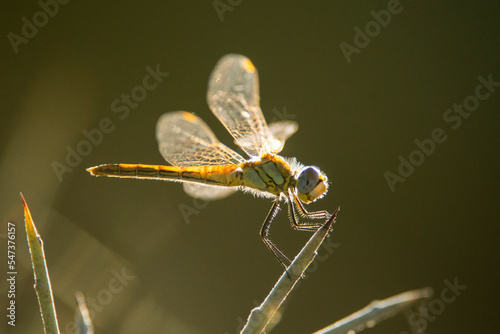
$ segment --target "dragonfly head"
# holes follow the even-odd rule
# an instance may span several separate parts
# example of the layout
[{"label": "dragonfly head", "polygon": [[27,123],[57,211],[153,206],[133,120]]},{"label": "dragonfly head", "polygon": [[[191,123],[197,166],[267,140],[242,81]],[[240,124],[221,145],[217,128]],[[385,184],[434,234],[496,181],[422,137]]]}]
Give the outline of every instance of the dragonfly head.
[{"label": "dragonfly head", "polygon": [[318,199],[324,196],[328,189],[328,180],[325,174],[316,167],[312,166],[308,166],[303,168],[300,172],[297,181],[297,191],[299,199],[304,203],[308,203],[313,202]]}]

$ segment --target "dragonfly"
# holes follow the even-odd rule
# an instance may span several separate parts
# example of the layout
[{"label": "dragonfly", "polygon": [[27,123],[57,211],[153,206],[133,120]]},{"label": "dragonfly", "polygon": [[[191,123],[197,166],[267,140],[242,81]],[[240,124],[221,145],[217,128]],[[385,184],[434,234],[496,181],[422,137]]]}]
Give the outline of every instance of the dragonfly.
[{"label": "dragonfly", "polygon": [[291,261],[269,238],[270,226],[280,210],[280,202],[287,202],[290,224],[295,230],[314,231],[324,224],[318,219],[328,219],[332,216],[326,210],[310,212],[303,206],[321,198],[327,193],[329,182],[327,176],[316,166],[304,166],[295,159],[279,156],[286,140],[297,131],[298,125],[295,121],[283,120],[267,124],[260,107],[259,83],[257,70],[246,56],[235,54],[227,54],[220,59],[211,74],[208,85],[207,98],[208,105],[213,113],[231,134],[237,144],[250,158],[245,158],[218,140],[213,132],[201,118],[192,113],[184,111],[167,112],[160,117],[156,126],[156,135],[161,155],[172,166],[139,164],[104,164],[86,169],[94,176],[164,180],[182,182],[185,192],[192,197],[208,200],[222,199],[241,189],[256,196],[272,198],[273,202],[260,230],[262,240],[286,270]]}]

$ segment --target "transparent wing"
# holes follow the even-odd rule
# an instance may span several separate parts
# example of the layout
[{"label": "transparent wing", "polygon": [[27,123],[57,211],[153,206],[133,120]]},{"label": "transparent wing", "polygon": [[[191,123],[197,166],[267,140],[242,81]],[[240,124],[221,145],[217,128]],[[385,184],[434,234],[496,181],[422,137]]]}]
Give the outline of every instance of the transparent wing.
[{"label": "transparent wing", "polygon": [[[291,137],[298,129],[298,123],[294,121],[288,120],[286,121],[280,121],[274,122],[269,124],[268,128],[270,133],[274,140],[273,145],[273,149],[271,153],[278,153],[282,150],[287,139]],[[253,136],[246,136],[238,139],[237,143],[241,147],[251,147],[253,144]]]},{"label": "transparent wing", "polygon": [[239,164],[245,161],[243,157],[220,142],[202,119],[191,113],[180,111],[164,113],[157,122],[156,133],[160,152],[165,159],[174,166],[182,167],[191,166],[211,166],[216,165]]},{"label": "transparent wing", "polygon": [[193,183],[184,183],[183,186],[186,193],[192,197],[201,199],[206,200],[214,200],[221,199],[233,194],[234,192],[238,191],[238,188],[230,187],[224,187],[209,185],[204,185]]},{"label": "transparent wing", "polygon": [[298,129],[298,123],[294,121],[288,120],[284,120],[286,121],[277,121],[269,124],[269,129],[271,133],[274,137],[276,139],[283,143],[295,133]]},{"label": "transparent wing", "polygon": [[268,153],[276,153],[281,144],[270,132],[260,108],[259,88],[257,71],[249,59],[241,55],[230,54],[221,58],[215,67],[209,80],[207,96],[208,104],[212,111],[231,134],[237,143],[250,157],[261,156]]},{"label": "transparent wing", "polygon": [[298,130],[298,123],[290,120],[284,121],[277,121],[269,124],[269,130],[275,139],[279,142],[279,146],[275,149],[273,153],[281,152],[286,141],[289,138]]}]

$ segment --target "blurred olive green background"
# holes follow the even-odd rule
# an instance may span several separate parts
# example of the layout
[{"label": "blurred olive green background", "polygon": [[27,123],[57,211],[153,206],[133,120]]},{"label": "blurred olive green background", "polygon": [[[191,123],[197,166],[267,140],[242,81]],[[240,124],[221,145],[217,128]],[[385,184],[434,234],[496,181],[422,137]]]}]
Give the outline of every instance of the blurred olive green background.
[{"label": "blurred olive green background", "polygon": [[[220,17],[211,2],[68,2],[15,53],[7,34],[22,34],[23,16],[33,23],[33,15],[41,10],[36,1],[2,4],[0,163],[0,198],[1,276],[6,273],[6,221],[17,222],[16,328],[6,326],[7,282],[1,279],[1,326],[9,333],[38,333],[42,332],[27,250],[19,192],[23,191],[44,241],[62,333],[71,333],[75,290],[83,290],[93,309],[96,333],[235,333],[256,302],[261,302],[281,273],[281,268],[259,238],[259,228],[272,203],[243,193],[212,203],[195,202],[173,183],[91,177],[84,169],[102,163],[165,163],[158,151],[154,132],[157,119],[166,111],[191,110],[203,118],[222,141],[235,149],[231,137],[208,109],[205,98],[208,76],[219,58],[228,52],[248,55],[260,73],[261,106],[268,121],[283,115],[300,123],[299,131],[288,141],[281,155],[297,157],[300,162],[319,166],[333,182],[328,195],[308,208],[333,210],[340,204],[341,210],[328,250],[289,300],[281,322],[272,333],[312,333],[371,302],[417,287],[431,286],[440,300],[446,280],[468,286],[455,300],[435,312],[426,324],[428,333],[466,333],[497,329],[499,269],[498,189],[500,86],[454,131],[442,118],[446,110],[475,92],[479,75],[500,82],[499,2],[401,1],[401,11],[348,62],[339,47],[342,42],[354,45],[355,29],[374,20],[369,11],[387,9],[388,1],[325,1],[223,2],[231,8]],[[400,154],[407,159],[417,147],[414,141],[428,139],[435,128],[442,128],[448,138],[392,192],[383,174],[387,171],[397,173]],[[82,131],[96,129],[103,118],[110,119],[114,127],[71,172],[63,173],[61,183],[53,169],[54,161],[65,164],[68,146],[74,149],[86,139]],[[170,74],[125,116],[111,110],[111,103],[141,85],[150,65]],[[291,230],[284,209],[272,227],[272,238],[290,257],[297,253],[310,235]],[[365,333],[394,333],[411,332],[404,316],[398,316]],[[187,221],[180,210],[193,210]]]}]

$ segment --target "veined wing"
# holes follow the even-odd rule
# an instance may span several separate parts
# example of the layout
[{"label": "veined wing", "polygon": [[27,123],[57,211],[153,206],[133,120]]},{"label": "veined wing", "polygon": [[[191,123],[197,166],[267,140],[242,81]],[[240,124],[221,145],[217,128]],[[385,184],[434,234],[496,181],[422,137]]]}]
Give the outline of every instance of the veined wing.
[{"label": "veined wing", "polygon": [[250,157],[261,156],[268,153],[277,153],[282,145],[270,132],[260,107],[258,76],[257,71],[249,59],[241,55],[230,54],[221,58],[215,67],[209,80],[207,96],[208,104],[212,111],[231,134],[237,143]]},{"label": "veined wing", "polygon": [[298,129],[298,123],[294,121],[290,120],[286,120],[284,121],[279,121],[273,122],[269,124],[269,132],[273,135],[274,139],[278,141],[279,145],[273,153],[281,152],[287,139],[291,137]]},{"label": "veined wing", "polygon": [[284,120],[286,121],[277,121],[269,124],[269,129],[274,138],[278,140],[284,144],[284,142],[294,134],[298,129],[298,123],[294,121],[288,120]]},{"label": "veined wing", "polygon": [[[283,121],[277,121],[269,124],[268,128],[270,133],[273,138],[274,142],[274,148],[272,153],[278,153],[282,150],[287,139],[291,137],[298,129],[298,123],[294,121],[288,120]],[[239,138],[237,142],[240,147],[251,147],[253,144],[253,137],[251,136],[247,136]]]},{"label": "veined wing", "polygon": [[180,111],[164,113],[157,122],[156,133],[160,152],[165,159],[174,166],[182,167],[193,166],[208,166],[234,164],[239,164],[245,161],[243,157],[220,142],[202,119],[191,113]]},{"label": "veined wing", "polygon": [[[156,130],[156,134],[161,154],[170,164],[180,167],[195,166],[211,166],[216,165],[239,164],[245,161],[243,157],[220,142],[202,119],[191,113],[180,111],[166,113],[161,116],[157,123]],[[234,188],[188,183],[183,183],[184,189],[187,194],[193,197],[210,200],[219,199],[228,196],[238,190]]]},{"label": "veined wing", "polygon": [[238,188],[230,187],[225,187],[210,185],[205,185],[193,183],[183,183],[183,187],[185,192],[190,196],[196,198],[204,200],[215,200],[224,198],[238,191]]}]

